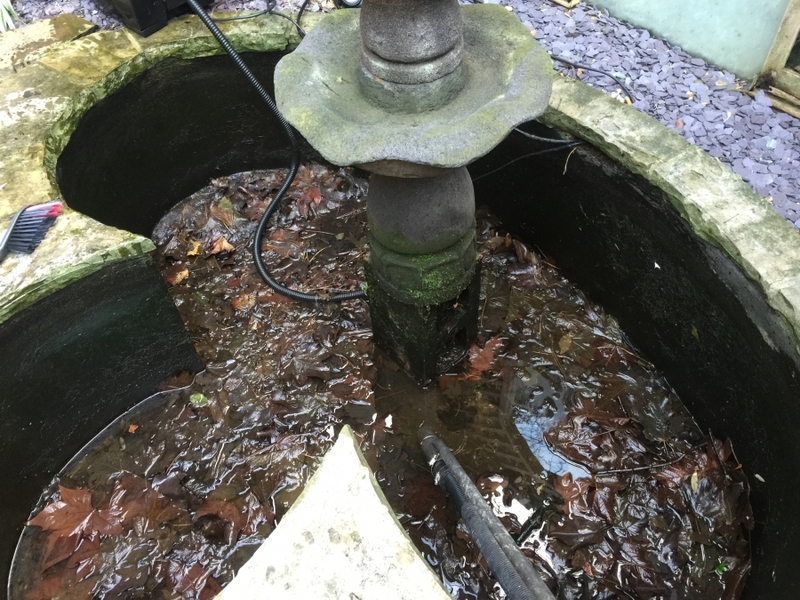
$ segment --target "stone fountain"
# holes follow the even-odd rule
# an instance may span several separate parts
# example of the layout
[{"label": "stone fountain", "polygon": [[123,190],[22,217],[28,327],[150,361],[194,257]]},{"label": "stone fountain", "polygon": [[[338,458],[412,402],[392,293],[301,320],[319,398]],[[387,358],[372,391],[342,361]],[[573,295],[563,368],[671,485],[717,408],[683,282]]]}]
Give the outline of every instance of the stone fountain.
[{"label": "stone fountain", "polygon": [[423,385],[461,360],[477,332],[479,278],[474,226],[474,190],[466,165],[489,152],[518,124],[536,118],[546,109],[551,92],[553,72],[548,54],[538,46],[528,30],[510,13],[498,5],[460,6],[457,0],[366,0],[361,11],[339,11],[325,18],[307,35],[296,51],[280,60],[274,76],[277,104],[286,118],[327,161],[340,166],[357,166],[371,173],[367,205],[370,251],[367,269],[367,297],[370,305],[375,341]]}]

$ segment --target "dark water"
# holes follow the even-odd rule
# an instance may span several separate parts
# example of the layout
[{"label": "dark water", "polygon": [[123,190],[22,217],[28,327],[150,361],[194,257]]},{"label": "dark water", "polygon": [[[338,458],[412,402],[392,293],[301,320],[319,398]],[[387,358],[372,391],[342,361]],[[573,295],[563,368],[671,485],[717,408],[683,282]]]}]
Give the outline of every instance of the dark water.
[{"label": "dark water", "polygon": [[[367,304],[360,300],[318,307],[291,302],[266,288],[254,270],[248,248],[258,218],[284,174],[264,172],[222,178],[170,212],[154,231],[163,274],[207,369],[201,374],[183,374],[164,384],[166,392],[112,426],[93,449],[69,465],[43,498],[44,509],[26,530],[20,598],[212,598],[281,520],[345,422],[355,429],[367,459],[406,530],[455,598],[503,598],[445,494],[434,484],[415,439],[420,424],[432,425],[475,479],[486,498],[548,582],[564,599],[643,598],[737,598],[749,567],[745,529],[751,525],[746,481],[730,445],[701,431],[659,373],[627,343],[616,322],[563,279],[555,267],[520,241],[507,236],[492,216],[479,211],[478,230],[483,272],[479,338],[460,367],[424,391],[373,348]],[[315,166],[303,170],[263,249],[276,277],[304,291],[358,289],[366,250],[364,211],[365,182],[347,171],[333,172]]]}]

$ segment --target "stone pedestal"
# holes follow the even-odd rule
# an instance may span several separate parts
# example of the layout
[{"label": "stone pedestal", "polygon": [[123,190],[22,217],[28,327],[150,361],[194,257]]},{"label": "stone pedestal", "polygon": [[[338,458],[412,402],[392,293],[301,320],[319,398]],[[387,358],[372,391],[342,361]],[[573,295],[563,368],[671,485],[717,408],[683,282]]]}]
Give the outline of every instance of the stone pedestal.
[{"label": "stone pedestal", "polygon": [[424,385],[462,359],[477,333],[479,285],[474,227],[474,190],[465,165],[489,151],[517,124],[539,116],[547,105],[552,82],[550,59],[516,18],[499,6],[460,7],[457,0],[365,0],[359,17],[345,10],[323,20],[276,69],[276,98],[281,112],[325,158],[338,165],[357,165],[372,172],[367,205],[370,234],[370,258],[367,271],[368,293],[375,341]]},{"label": "stone pedestal", "polygon": [[369,283],[368,294],[374,339],[376,344],[422,385],[426,385],[440,374],[445,372],[463,359],[472,341],[476,336],[480,289],[480,270],[478,265],[468,285],[455,298],[436,304],[417,304],[400,300],[385,290],[375,275],[374,270],[369,263],[366,269],[367,279]]}]

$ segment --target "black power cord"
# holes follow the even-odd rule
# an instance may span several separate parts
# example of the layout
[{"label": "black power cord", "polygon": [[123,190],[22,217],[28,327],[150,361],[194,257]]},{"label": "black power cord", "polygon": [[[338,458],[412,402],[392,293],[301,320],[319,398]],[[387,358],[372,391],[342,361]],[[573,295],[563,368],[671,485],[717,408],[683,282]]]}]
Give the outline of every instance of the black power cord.
[{"label": "black power cord", "polygon": [[586,143],[581,140],[575,140],[567,143],[563,143],[553,147],[525,154],[514,159],[488,172],[472,178],[473,183],[495,173],[503,169],[520,160],[531,157],[577,147]]},{"label": "black power cord", "polygon": [[278,16],[291,22],[296,28],[301,38],[305,37],[306,33],[299,23],[299,17],[297,21],[286,15],[278,12],[274,12],[273,0],[268,0],[267,4],[268,8],[257,12],[245,15],[238,15],[231,17],[211,18],[215,23],[233,21],[245,20],[255,18],[267,14]]},{"label": "black power cord", "polygon": [[299,148],[296,136],[291,126],[278,109],[277,105],[211,18],[203,9],[196,0],[186,0],[188,4],[216,39],[276,117],[287,136],[291,150],[291,161],[287,177],[262,216],[254,235],[253,255],[257,271],[267,285],[275,291],[292,299],[310,302],[336,302],[365,297],[363,290],[335,294],[312,294],[293,290],[276,281],[270,274],[261,256],[261,245],[269,220],[279,210],[283,198],[297,174],[299,167]]},{"label": "black power cord", "polygon": [[626,86],[619,78],[612,74],[602,70],[584,65],[556,56],[551,56],[551,58],[577,69],[599,73],[614,80],[628,97],[632,104],[635,100],[634,96]]}]

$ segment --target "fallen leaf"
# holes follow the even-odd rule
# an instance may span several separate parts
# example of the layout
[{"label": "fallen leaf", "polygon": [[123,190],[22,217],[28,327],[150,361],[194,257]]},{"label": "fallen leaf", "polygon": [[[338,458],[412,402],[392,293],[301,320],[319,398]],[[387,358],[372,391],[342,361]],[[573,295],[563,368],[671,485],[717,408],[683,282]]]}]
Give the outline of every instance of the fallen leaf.
[{"label": "fallen leaf", "polygon": [[256,294],[250,293],[241,292],[239,295],[231,300],[231,304],[233,308],[237,311],[243,312],[248,310],[254,306],[256,302]]},{"label": "fallen leaf", "polygon": [[26,523],[32,526],[37,526],[50,533],[48,537],[43,564],[43,570],[73,555],[82,538],[94,539],[99,535],[116,535],[123,532],[121,514],[117,509],[95,509],[91,503],[91,493],[85,489],[71,489],[59,485],[60,499],[49,504]]},{"label": "fallen leaf", "polygon": [[183,265],[179,263],[164,271],[164,275],[165,279],[169,285],[177,285],[186,279],[189,275],[189,270]]},{"label": "fallen leaf", "polygon": [[131,474],[127,474],[117,481],[108,499],[108,506],[118,514],[124,526],[128,528],[135,527],[137,531],[142,532],[154,531],[164,523],[178,521],[182,519],[188,523],[188,513],[182,505],[165,497],[156,490],[151,487],[147,480]]},{"label": "fallen leaf", "polygon": [[192,256],[198,256],[199,254],[200,242],[192,239],[191,244],[191,248],[187,251],[186,255],[187,257]]},{"label": "fallen leaf", "polygon": [[473,371],[482,372],[490,369],[495,357],[495,353],[502,344],[502,341],[499,336],[494,336],[487,341],[482,350],[475,343],[470,347],[468,356],[470,366]]},{"label": "fallen leaf", "polygon": [[568,333],[561,337],[558,343],[559,347],[559,354],[563,355],[569,350],[572,344],[572,336]]},{"label": "fallen leaf", "polygon": [[537,267],[539,264],[539,257],[531,251],[525,244],[518,240],[514,239],[513,242],[514,251],[519,261],[524,262],[533,267]]},{"label": "fallen leaf", "polygon": [[223,196],[217,203],[212,203],[210,206],[210,215],[230,231],[231,229],[237,213],[235,209],[228,198]]},{"label": "fallen leaf", "polygon": [[128,433],[133,433],[137,430],[139,426],[135,424],[129,424],[128,428],[127,429]]},{"label": "fallen leaf", "polygon": [[173,560],[169,560],[167,582],[172,591],[182,595],[203,600],[214,598],[221,590],[219,583],[211,576],[211,572],[197,562],[190,565]]},{"label": "fallen leaf", "polygon": [[225,522],[225,537],[227,545],[233,545],[238,538],[240,533],[247,523],[247,518],[235,504],[221,499],[213,498],[207,498],[194,514],[193,521],[196,521],[205,516],[213,516],[218,518]]},{"label": "fallen leaf", "polygon": [[200,407],[208,406],[209,400],[204,394],[200,393],[194,393],[190,395],[190,401],[193,406]]},{"label": "fallen leaf", "polygon": [[235,251],[235,247],[228,242],[223,235],[215,240],[209,250],[209,254],[217,254],[223,252],[230,252]]}]

